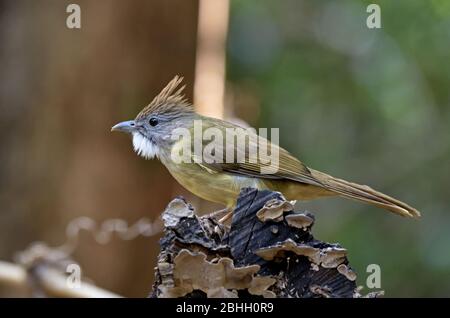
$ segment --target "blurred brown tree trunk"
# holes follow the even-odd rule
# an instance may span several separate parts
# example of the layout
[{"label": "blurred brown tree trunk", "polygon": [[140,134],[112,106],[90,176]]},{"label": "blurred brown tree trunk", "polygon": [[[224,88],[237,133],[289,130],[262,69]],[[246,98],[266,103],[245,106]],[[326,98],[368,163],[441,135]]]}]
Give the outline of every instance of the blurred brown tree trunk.
[{"label": "blurred brown tree trunk", "polygon": [[[176,74],[184,75],[190,100],[194,74],[198,4],[196,0],[112,1],[80,0],[82,26],[80,30],[66,28],[66,1],[45,0],[40,1],[0,1],[1,84],[0,99],[0,141],[2,145],[1,160],[0,202],[1,206],[0,241],[9,243],[0,246],[0,258],[10,258],[14,251],[25,248],[32,240],[43,240],[53,245],[63,243],[65,226],[73,218],[86,215],[100,221],[107,218],[120,217],[132,223],[141,217],[156,218],[173,195],[174,181],[159,163],[146,161],[134,155],[129,138],[110,134],[110,127],[118,121],[130,119]],[[94,279],[98,285],[127,296],[144,296],[153,278],[151,270],[158,251],[157,237],[129,242],[115,241],[107,246],[99,246],[90,238],[85,236],[75,257],[82,265],[83,273]]]}]

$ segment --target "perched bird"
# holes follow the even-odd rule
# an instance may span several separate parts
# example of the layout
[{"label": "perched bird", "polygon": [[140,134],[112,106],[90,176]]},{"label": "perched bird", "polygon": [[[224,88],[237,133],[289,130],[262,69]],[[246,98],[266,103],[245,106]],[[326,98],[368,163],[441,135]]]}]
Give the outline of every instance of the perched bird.
[{"label": "perched bird", "polygon": [[[242,128],[232,123],[218,119],[202,116],[196,113],[182,93],[185,86],[180,87],[183,78],[176,76],[133,120],[122,122],[112,127],[112,131],[126,132],[131,135],[134,149],[138,154],[148,159],[156,157],[164,164],[171,174],[181,185],[194,194],[206,200],[222,204],[231,210],[235,206],[237,198],[242,187],[253,187],[259,189],[267,189],[281,192],[289,200],[307,200],[332,196],[339,196],[371,204],[388,210],[399,215],[416,218],[421,216],[419,211],[400,201],[366,186],[346,181],[309,168],[284,149],[253,133],[244,133]],[[209,129],[226,135],[226,130],[235,129],[239,135],[245,134],[246,145],[223,139],[195,135],[195,124],[201,123],[201,132],[205,132]],[[272,153],[277,153],[276,169],[269,173],[263,171],[268,167],[267,161],[263,161],[254,149],[268,144]],[[206,147],[200,153],[193,148],[196,143]],[[185,160],[179,160],[179,154],[184,152]],[[186,138],[173,138],[182,135]],[[183,135],[183,131],[189,133]]]}]

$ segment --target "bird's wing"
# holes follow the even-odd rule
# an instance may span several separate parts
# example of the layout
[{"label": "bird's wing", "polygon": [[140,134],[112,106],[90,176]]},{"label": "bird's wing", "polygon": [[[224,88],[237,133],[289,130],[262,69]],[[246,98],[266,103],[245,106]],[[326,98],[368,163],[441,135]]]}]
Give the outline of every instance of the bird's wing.
[{"label": "bird's wing", "polygon": [[[213,138],[201,141],[203,153],[195,153],[194,146],[192,146],[192,150],[194,161],[210,173],[219,172],[226,172],[235,174],[268,179],[286,179],[313,185],[322,186],[320,182],[313,177],[308,167],[301,162],[284,149],[272,143],[265,138],[257,135],[247,130],[227,122],[215,120],[203,126],[204,132],[206,128],[217,127],[224,127],[235,129],[242,129],[241,132],[245,130],[246,134],[245,143],[239,142],[235,139],[231,141],[227,139],[226,133],[222,138]],[[277,156],[278,160],[274,160],[270,161],[271,155]],[[227,155],[234,154],[232,160],[227,160]],[[263,155],[259,155],[261,147]]]}]

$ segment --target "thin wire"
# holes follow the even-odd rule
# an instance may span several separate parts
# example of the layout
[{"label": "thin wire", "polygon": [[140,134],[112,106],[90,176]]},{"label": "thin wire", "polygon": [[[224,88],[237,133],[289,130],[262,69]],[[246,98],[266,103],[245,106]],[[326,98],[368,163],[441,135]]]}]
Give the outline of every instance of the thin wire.
[{"label": "thin wire", "polygon": [[129,226],[127,221],[120,219],[107,219],[100,224],[91,218],[83,216],[74,219],[66,226],[66,241],[59,249],[64,251],[70,256],[77,247],[79,242],[80,232],[83,231],[90,233],[97,243],[103,245],[109,243],[115,234],[119,238],[123,240],[132,240],[138,237],[138,236],[149,237],[157,235],[163,231],[163,225],[160,219],[151,222],[148,218],[142,218],[133,224]]}]

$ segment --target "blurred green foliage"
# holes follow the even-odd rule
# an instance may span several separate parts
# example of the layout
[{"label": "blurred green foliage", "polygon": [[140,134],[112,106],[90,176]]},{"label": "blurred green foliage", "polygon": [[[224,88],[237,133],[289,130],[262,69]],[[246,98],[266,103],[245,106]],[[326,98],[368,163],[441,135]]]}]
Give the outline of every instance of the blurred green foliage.
[{"label": "blurred green foliage", "polygon": [[[314,211],[318,220],[315,233],[320,239],[340,242],[349,250],[351,263],[358,274],[358,283],[365,286],[366,266],[373,263],[381,265],[381,287],[388,296],[450,296],[450,166],[450,1],[443,0],[425,1],[377,1],[381,8],[382,29],[368,29],[366,25],[366,7],[373,1],[232,0],[227,61],[228,81],[233,92],[235,113],[257,127],[280,127],[280,143],[308,165],[336,176],[366,184],[399,198],[419,209],[424,216],[418,221],[408,220],[359,203],[334,198],[298,204],[302,208]],[[252,100],[260,115],[255,119],[255,112],[245,112]]]}]

